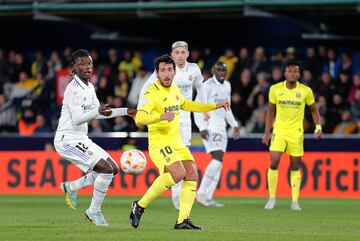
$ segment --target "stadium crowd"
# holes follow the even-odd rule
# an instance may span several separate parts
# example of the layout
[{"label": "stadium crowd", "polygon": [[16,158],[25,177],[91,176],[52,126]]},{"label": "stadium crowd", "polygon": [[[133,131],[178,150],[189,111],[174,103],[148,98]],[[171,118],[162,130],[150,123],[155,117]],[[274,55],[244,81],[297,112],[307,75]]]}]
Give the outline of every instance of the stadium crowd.
[{"label": "stadium crowd", "polygon": [[[360,134],[360,72],[355,71],[351,51],[342,51],[321,45],[300,51],[293,47],[289,47],[281,51],[270,51],[262,47],[251,49],[244,47],[236,50],[228,48],[224,50],[224,54],[220,56],[213,54],[210,48],[191,50],[188,61],[197,63],[202,71],[205,80],[212,76],[211,69],[215,62],[219,60],[224,62],[228,67],[227,79],[231,82],[232,92],[231,107],[235,116],[241,127],[243,135],[247,133],[264,133],[268,91],[270,86],[275,83],[283,80],[282,66],[286,58],[298,58],[303,61],[302,82],[313,89],[320,114],[324,133],[332,133],[336,135]],[[11,132],[26,135],[44,132],[54,132],[60,115],[61,103],[61,80],[64,81],[64,73],[68,81],[72,49],[68,47],[61,53],[55,50],[48,54],[40,51],[32,53],[0,49],[0,132]],[[92,81],[95,86],[99,100],[116,108],[125,106],[136,107],[141,87],[153,71],[152,67],[144,67],[141,51],[109,49],[105,55],[96,50],[91,50],[94,66],[94,73]],[[131,118],[123,117],[118,117],[110,120],[99,120],[95,119],[90,123],[89,132],[136,131],[144,131],[145,127],[137,127]],[[312,133],[314,128],[311,124],[311,113],[306,113],[304,123],[304,133]]]}]

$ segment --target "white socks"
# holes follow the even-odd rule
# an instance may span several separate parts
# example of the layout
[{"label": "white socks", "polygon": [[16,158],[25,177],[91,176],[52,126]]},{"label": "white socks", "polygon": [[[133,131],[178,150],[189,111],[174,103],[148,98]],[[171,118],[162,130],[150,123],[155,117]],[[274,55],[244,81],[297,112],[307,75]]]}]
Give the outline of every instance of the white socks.
[{"label": "white socks", "polygon": [[104,173],[98,173],[94,183],[94,189],[91,203],[90,208],[90,212],[93,213],[100,212],[102,203],[105,198],[109,186],[113,178],[113,174],[111,172],[110,174]]},{"label": "white socks", "polygon": [[221,162],[217,160],[213,159],[209,164],[206,169],[204,174],[199,188],[198,193],[205,196],[207,200],[211,200],[213,196],[213,194],[218,184],[220,178],[222,167],[222,162]]},{"label": "white socks", "polygon": [[80,178],[74,181],[70,182],[70,191],[74,192],[84,187],[86,187],[90,185],[94,184],[96,178],[98,174],[97,172],[93,171],[91,171],[91,172]]}]

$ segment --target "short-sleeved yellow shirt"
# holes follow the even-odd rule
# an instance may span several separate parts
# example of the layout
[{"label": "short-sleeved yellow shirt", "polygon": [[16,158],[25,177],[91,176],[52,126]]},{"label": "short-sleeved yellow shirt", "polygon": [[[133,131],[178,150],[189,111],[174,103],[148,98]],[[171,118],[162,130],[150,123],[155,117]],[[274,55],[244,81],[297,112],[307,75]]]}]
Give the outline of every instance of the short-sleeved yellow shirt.
[{"label": "short-sleeved yellow shirt", "polygon": [[298,82],[297,83],[295,89],[288,89],[286,86],[286,81],[284,81],[279,83],[272,85],[269,92],[269,100],[271,103],[276,105],[276,113],[274,127],[274,133],[284,131],[296,129],[301,129],[303,132],[303,121],[304,117],[305,105],[311,105],[315,102],[313,93],[311,89],[307,86]]},{"label": "short-sleeved yellow shirt", "polygon": [[139,102],[138,111],[144,111],[150,114],[157,114],[161,115],[167,112],[172,112],[176,115],[173,121],[169,122],[165,120],[152,124],[148,125],[148,130],[149,146],[159,143],[169,143],[176,144],[181,146],[185,146],[181,140],[180,129],[180,109],[185,99],[176,85],[172,85],[168,88],[163,87],[159,81],[156,81],[155,83],[145,90],[144,94]]},{"label": "short-sleeved yellow shirt", "polygon": [[186,160],[195,161],[190,151],[182,141],[180,131],[180,109],[185,100],[179,89],[175,84],[168,88],[163,87],[159,81],[156,81],[153,85],[146,89],[142,98],[139,100],[138,111],[144,111],[150,114],[156,114],[160,115],[169,112],[173,112],[175,116],[174,120],[170,122],[166,120],[160,121],[156,123],[148,125],[149,153],[152,160],[159,170],[161,175],[164,171],[164,166],[168,166],[177,161],[182,161]]}]

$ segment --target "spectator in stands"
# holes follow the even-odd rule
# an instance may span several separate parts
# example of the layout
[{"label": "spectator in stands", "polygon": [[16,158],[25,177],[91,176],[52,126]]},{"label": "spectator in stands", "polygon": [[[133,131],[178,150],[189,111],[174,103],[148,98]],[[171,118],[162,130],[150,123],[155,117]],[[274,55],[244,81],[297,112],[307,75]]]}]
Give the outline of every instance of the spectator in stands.
[{"label": "spectator in stands", "polygon": [[62,66],[65,68],[68,68],[72,61],[72,51],[71,46],[70,48],[69,46],[65,48],[63,54]]},{"label": "spectator in stands", "polygon": [[30,108],[26,108],[23,112],[22,118],[19,121],[18,126],[19,134],[24,135],[32,135],[35,131],[35,130],[38,126],[36,122],[35,121],[35,115],[32,109]]},{"label": "spectator in stands", "polygon": [[326,72],[323,72],[320,78],[320,82],[316,84],[315,88],[314,88],[316,93],[319,95],[326,96],[324,97],[328,100],[330,100],[333,92],[335,88],[334,84],[332,82],[330,74]]},{"label": "spectator in stands", "polygon": [[349,109],[350,107],[347,101],[342,98],[340,94],[336,93],[332,96],[332,104],[330,108],[329,108],[327,121],[329,125],[331,130],[333,130],[336,125],[341,122],[341,116],[344,111]]},{"label": "spectator in stands", "polygon": [[117,78],[115,83],[114,92],[115,96],[123,98],[126,98],[128,94],[129,86],[129,79],[126,72],[123,70],[118,73],[118,78]]},{"label": "spectator in stands", "polygon": [[129,127],[129,123],[127,122],[126,118],[125,118],[121,116],[114,118],[114,124],[112,130],[112,131],[117,132],[128,132],[130,131]]},{"label": "spectator in stands", "polygon": [[229,80],[231,77],[233,73],[235,65],[238,61],[238,58],[235,56],[234,52],[231,48],[227,48],[225,51],[224,55],[219,57],[218,61],[221,62],[223,62],[227,67],[227,74],[225,79]]},{"label": "spectator in stands", "polygon": [[230,83],[234,83],[239,82],[239,78],[243,70],[246,68],[250,69],[251,67],[251,60],[249,56],[249,52],[247,48],[244,47],[239,50],[238,58],[238,62],[235,64],[233,73],[231,78],[229,79]]},{"label": "spectator in stands", "polygon": [[351,103],[353,102],[355,98],[355,94],[356,90],[360,89],[360,73],[357,73],[353,75],[352,86],[350,88],[349,94],[347,100],[350,104]]},{"label": "spectator in stands", "polygon": [[[211,73],[211,70],[213,65],[216,61],[216,57],[214,56],[210,47],[206,47],[204,50],[203,55],[204,63],[204,67],[203,71],[209,71]],[[210,74],[211,77],[212,74]]]},{"label": "spectator in stands", "polygon": [[350,110],[348,110],[348,109],[344,111],[341,116],[341,122],[338,124],[336,126],[333,132],[334,135],[339,136],[345,136],[356,132],[357,127],[356,123],[352,121],[352,118]]},{"label": "spectator in stands", "polygon": [[[301,82],[307,86],[308,86],[313,89],[315,90],[315,88],[317,84],[313,76],[314,76],[312,72],[310,70],[306,69],[304,69],[303,72]],[[315,91],[314,95],[316,96],[317,94]]]},{"label": "spectator in stands", "polygon": [[61,60],[57,51],[52,51],[50,57],[51,58],[47,61],[48,73],[48,78],[51,79],[55,79],[56,75],[56,71],[59,71],[63,66]]},{"label": "spectator in stands", "polygon": [[189,58],[189,62],[194,63],[196,63],[200,69],[202,72],[204,68],[204,66],[205,64],[203,59],[200,58],[200,52],[197,48],[193,48],[190,52]]},{"label": "spectator in stands", "polygon": [[288,59],[293,59],[297,57],[296,54],[296,50],[293,46],[289,46],[291,47],[286,48],[286,54],[285,58]]},{"label": "spectator in stands", "polygon": [[113,87],[115,84],[118,72],[118,53],[116,49],[110,49],[108,52],[108,60],[106,64],[107,66],[107,70],[105,71],[109,81],[110,86]]},{"label": "spectator in stands", "polygon": [[341,53],[341,59],[340,70],[338,71],[346,73],[351,76],[353,74],[353,70],[352,59],[351,55],[349,51],[345,51]]},{"label": "spectator in stands", "polygon": [[135,75],[136,69],[135,65],[132,62],[132,54],[130,50],[125,50],[123,56],[123,58],[120,62],[118,67],[118,71],[120,72],[124,71],[127,75],[129,80],[132,80]]},{"label": "spectator in stands", "polygon": [[146,81],[150,76],[150,75],[144,67],[140,67],[135,78],[134,79],[130,89],[129,94],[127,98],[129,107],[136,107],[138,102],[140,92],[143,86]]},{"label": "spectator in stands", "polygon": [[101,133],[103,132],[103,128],[102,127],[99,119],[92,119],[90,123],[89,130],[90,133]]},{"label": "spectator in stands", "polygon": [[255,104],[254,101],[256,101],[256,96],[261,93],[266,94],[267,94],[269,89],[270,85],[267,78],[267,73],[263,72],[261,72],[256,75],[257,79],[257,83],[252,90],[247,100],[247,105],[252,108],[253,108]]},{"label": "spectator in stands", "polygon": [[348,96],[350,91],[351,85],[352,84],[350,75],[345,70],[341,70],[339,74],[339,77],[335,83],[335,88],[337,92],[341,95],[343,99],[347,99]]},{"label": "spectator in stands", "polygon": [[253,62],[251,67],[251,71],[253,75],[255,75],[261,72],[266,72],[268,71],[268,67],[267,59],[265,51],[266,50],[262,47],[260,46],[255,49],[253,57]]},{"label": "spectator in stands", "polygon": [[282,69],[285,59],[284,53],[281,51],[277,51],[271,58],[271,64],[270,62],[271,69],[278,68]]},{"label": "spectator in stands", "polygon": [[109,85],[108,80],[106,76],[102,76],[99,81],[98,86],[96,91],[97,95],[98,98],[101,103],[108,103],[107,100],[108,96],[113,96],[114,94],[114,89],[112,89]]},{"label": "spectator in stands", "polygon": [[356,90],[355,94],[355,98],[353,102],[351,104],[351,112],[353,120],[355,121],[359,119],[360,119],[360,89]]},{"label": "spectator in stands", "polygon": [[274,67],[272,70],[271,75],[270,84],[274,84],[280,82],[282,79],[282,68],[280,67]]},{"label": "spectator in stands", "polygon": [[35,54],[35,59],[32,64],[31,67],[31,71],[32,77],[34,77],[38,74],[36,73],[42,73],[40,74],[46,75],[48,70],[47,71],[47,66],[46,61],[44,57],[42,52],[41,51],[37,51]]},{"label": "spectator in stands", "polygon": [[134,67],[135,67],[135,71],[138,71],[141,66],[143,66],[142,57],[142,55],[140,51],[136,50],[135,50],[133,54],[133,56],[131,62]]},{"label": "spectator in stands", "polygon": [[306,56],[304,60],[304,69],[306,69],[308,70],[316,76],[318,76],[322,71],[322,63],[318,56],[317,57],[315,48],[311,47],[308,47],[306,51]]},{"label": "spectator in stands", "polygon": [[51,128],[47,125],[44,115],[40,114],[36,115],[36,123],[37,127],[35,128],[34,133],[41,133],[52,132]]},{"label": "spectator in stands", "polygon": [[338,77],[339,72],[341,63],[339,58],[338,58],[336,53],[334,49],[332,48],[331,48],[327,50],[327,60],[323,67],[323,72],[326,72],[330,74],[331,78],[331,79],[336,80]]},{"label": "spectator in stands", "polygon": [[4,94],[0,94],[0,133],[3,132],[13,132],[17,131],[17,127],[16,112],[15,108],[9,101],[8,103],[6,97]]}]

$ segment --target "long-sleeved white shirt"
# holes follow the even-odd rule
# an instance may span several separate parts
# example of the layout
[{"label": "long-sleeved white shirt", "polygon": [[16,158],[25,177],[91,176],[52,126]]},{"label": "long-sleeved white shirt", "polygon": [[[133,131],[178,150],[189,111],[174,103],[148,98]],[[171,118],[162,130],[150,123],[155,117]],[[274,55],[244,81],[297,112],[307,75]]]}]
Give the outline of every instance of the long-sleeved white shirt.
[{"label": "long-sleeved white shirt", "polygon": [[[176,84],[179,88],[181,92],[187,100],[192,100],[193,94],[193,89],[195,86],[197,93],[197,97],[199,102],[206,102],[205,93],[203,87],[203,77],[199,68],[196,63],[192,63],[186,62],[185,66],[181,69],[176,66],[176,73],[173,80],[173,84]],[[142,88],[140,94],[140,98],[142,97],[146,89],[158,80],[155,70],[153,73],[145,83]],[[190,112],[181,110],[180,113],[180,123],[186,122],[191,122],[190,116]]]},{"label": "long-sleeved white shirt", "polygon": [[75,139],[83,139],[87,137],[88,131],[88,124],[87,122],[95,118],[99,119],[112,118],[118,116],[123,116],[127,114],[127,108],[118,108],[112,109],[112,113],[110,116],[106,116],[100,115],[99,110],[100,103],[96,95],[94,87],[89,81],[88,86],[83,82],[75,75],[73,79],[67,86],[64,93],[63,103],[60,117],[59,122],[56,133],[56,137],[60,134],[66,134],[67,137]]},{"label": "long-sleeved white shirt", "polygon": [[[208,112],[210,117],[208,121],[204,121],[204,117],[202,113],[194,113],[194,117],[196,125],[198,126],[200,131],[207,129],[224,133],[226,133],[226,122],[232,127],[238,127],[238,123],[237,123],[231,110],[227,111],[222,108],[216,110]],[[217,80],[215,76],[204,82],[203,87],[205,91],[207,100],[206,104],[207,103],[218,103],[228,100],[230,103],[231,97],[231,87],[230,83],[226,80],[222,83]]]}]

